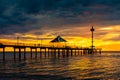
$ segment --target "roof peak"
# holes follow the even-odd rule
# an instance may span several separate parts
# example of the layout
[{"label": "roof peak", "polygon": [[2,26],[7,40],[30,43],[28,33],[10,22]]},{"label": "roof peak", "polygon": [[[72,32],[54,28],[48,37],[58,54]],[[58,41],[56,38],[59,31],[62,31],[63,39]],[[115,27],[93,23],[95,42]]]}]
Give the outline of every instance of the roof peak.
[{"label": "roof peak", "polygon": [[52,42],[68,42],[64,39],[63,39],[59,34],[56,38],[51,41]]}]

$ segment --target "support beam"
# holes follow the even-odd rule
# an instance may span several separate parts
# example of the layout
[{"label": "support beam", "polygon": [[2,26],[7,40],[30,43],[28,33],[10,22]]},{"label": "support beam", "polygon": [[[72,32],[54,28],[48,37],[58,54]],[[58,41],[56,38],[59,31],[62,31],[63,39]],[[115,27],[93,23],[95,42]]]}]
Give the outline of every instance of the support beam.
[{"label": "support beam", "polygon": [[19,48],[19,61],[21,61],[21,48]]},{"label": "support beam", "polygon": [[29,49],[31,49],[30,52],[30,57],[32,60],[32,48]]},{"label": "support beam", "polygon": [[48,57],[50,56],[50,52],[49,54],[50,50],[48,47]]},{"label": "support beam", "polygon": [[60,57],[60,49],[58,49],[58,57]]},{"label": "support beam", "polygon": [[5,61],[5,47],[3,47],[3,61]]},{"label": "support beam", "polygon": [[67,58],[69,55],[69,49],[65,49],[67,50],[66,53]]},{"label": "support beam", "polygon": [[14,46],[14,61],[16,61],[16,48]]},{"label": "support beam", "polygon": [[37,59],[37,48],[35,48],[35,59]]},{"label": "support beam", "polygon": [[24,48],[24,60],[26,60],[26,48]]},{"label": "support beam", "polygon": [[71,48],[71,56],[73,56],[73,50]]},{"label": "support beam", "polygon": [[42,56],[42,49],[40,47],[40,59]]},{"label": "support beam", "polygon": [[76,48],[75,50],[75,57],[76,55]]},{"label": "support beam", "polygon": [[44,55],[45,53],[45,59],[47,55],[46,51],[46,48],[45,47],[45,51]]}]

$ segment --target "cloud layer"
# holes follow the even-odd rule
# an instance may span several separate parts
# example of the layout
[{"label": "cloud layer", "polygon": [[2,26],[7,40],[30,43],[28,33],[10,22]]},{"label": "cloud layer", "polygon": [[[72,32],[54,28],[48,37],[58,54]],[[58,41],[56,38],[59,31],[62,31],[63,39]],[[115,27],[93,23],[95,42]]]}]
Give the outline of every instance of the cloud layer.
[{"label": "cloud layer", "polygon": [[[65,35],[69,36],[68,32],[69,33],[74,30],[74,34],[70,34],[70,35],[71,36],[78,35],[80,34],[78,28],[78,27],[82,28],[83,27],[88,27],[94,24],[95,26],[102,27],[115,25],[119,25],[120,21],[120,1],[118,0],[0,0],[0,33],[1,35],[5,35],[10,34],[8,35],[13,35],[17,33],[24,34],[30,34],[41,35],[45,34],[50,35],[58,34],[62,32]],[[107,34],[107,32],[102,32],[99,35]],[[86,34],[84,36],[88,34],[86,32]],[[70,29],[72,30],[67,30]]]}]

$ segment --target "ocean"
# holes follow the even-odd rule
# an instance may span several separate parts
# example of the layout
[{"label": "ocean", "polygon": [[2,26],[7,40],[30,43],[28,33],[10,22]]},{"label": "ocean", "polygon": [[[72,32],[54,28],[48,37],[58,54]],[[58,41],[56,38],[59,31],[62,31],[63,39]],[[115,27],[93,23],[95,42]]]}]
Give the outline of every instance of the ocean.
[{"label": "ocean", "polygon": [[[120,80],[120,53],[104,53],[91,55],[91,54],[80,55],[76,56],[62,57],[55,57],[51,56],[51,57],[46,56],[40,57],[38,53],[37,58],[36,60],[34,57],[35,56],[34,54],[32,59],[30,59],[30,53],[26,53],[27,55],[27,59],[25,60],[20,60],[22,61],[16,60],[14,62],[13,57],[13,53],[8,53],[10,52],[6,53],[6,60],[4,63],[2,60],[2,53],[0,53],[0,80]],[[22,56],[23,58],[23,55]]]}]

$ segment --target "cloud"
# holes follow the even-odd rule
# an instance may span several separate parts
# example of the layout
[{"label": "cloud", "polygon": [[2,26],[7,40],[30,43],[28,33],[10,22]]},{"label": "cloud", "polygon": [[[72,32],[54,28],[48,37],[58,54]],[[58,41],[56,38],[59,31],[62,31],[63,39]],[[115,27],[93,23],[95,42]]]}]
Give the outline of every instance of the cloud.
[{"label": "cloud", "polygon": [[[92,24],[104,27],[104,26],[109,25],[114,25],[119,24],[120,20],[120,16],[119,13],[120,13],[119,9],[120,5],[119,6],[120,2],[119,0],[78,0],[37,0],[0,0],[0,34],[12,34],[19,33],[23,34],[26,33],[41,34],[41,35],[48,32],[45,30],[49,29],[50,33],[51,31],[56,32],[53,30],[62,30],[66,28],[69,28],[74,29],[74,27],[78,26],[83,27],[88,26]],[[33,32],[37,30],[39,31],[35,32]],[[103,34],[105,33],[100,33]],[[66,33],[67,35],[67,32]]]}]

